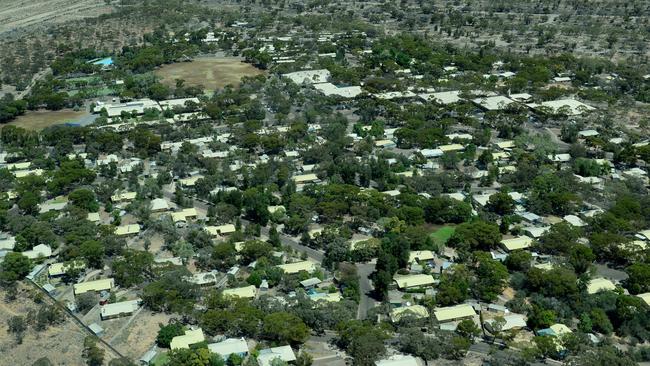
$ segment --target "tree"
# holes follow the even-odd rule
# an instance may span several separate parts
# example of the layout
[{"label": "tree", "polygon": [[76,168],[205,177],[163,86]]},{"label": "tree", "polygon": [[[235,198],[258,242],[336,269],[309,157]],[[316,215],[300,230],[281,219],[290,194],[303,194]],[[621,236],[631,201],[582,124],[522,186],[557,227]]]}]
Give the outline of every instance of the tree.
[{"label": "tree", "polygon": [[300,318],[292,314],[284,312],[276,312],[266,316],[263,321],[263,333],[266,338],[277,341],[280,343],[288,343],[292,344],[301,343],[305,341],[309,335],[309,329]]},{"label": "tree", "polygon": [[458,264],[451,269],[443,272],[436,296],[436,302],[443,306],[451,305],[460,303],[466,300],[469,296],[469,292],[471,277],[470,273],[464,265]]},{"label": "tree", "polygon": [[591,266],[596,257],[590,248],[584,245],[577,244],[572,247],[569,251],[569,256],[568,258],[569,262],[572,266],[577,274],[582,274],[587,272]]},{"label": "tree", "polygon": [[386,352],[384,341],[389,338],[388,334],[382,329],[371,324],[356,320],[343,322],[336,326],[338,335],[337,341],[338,345],[344,349],[353,357],[355,365],[369,366],[374,365],[374,361],[382,357]]},{"label": "tree", "polygon": [[511,270],[516,271],[527,271],[531,266],[532,259],[532,255],[529,251],[523,250],[515,250],[509,254],[505,261],[506,266]]},{"label": "tree", "polygon": [[124,287],[128,287],[139,284],[145,281],[146,277],[146,273],[150,270],[153,263],[153,256],[150,252],[131,250],[124,250],[123,258],[114,260],[112,264],[113,275],[118,285]]},{"label": "tree", "polygon": [[558,349],[555,337],[549,336],[534,336],[533,341],[536,346],[539,353],[542,359],[543,358],[556,357],[558,353]]},{"label": "tree", "polygon": [[100,348],[96,345],[96,338],[92,336],[89,336],[84,339],[84,345],[83,356],[86,360],[86,364],[89,366],[102,366],[104,359],[104,350]]},{"label": "tree", "polygon": [[69,201],[75,206],[83,209],[89,212],[95,212],[100,208],[95,198],[94,192],[88,189],[81,188],[75,190],[71,192],[68,196]]},{"label": "tree", "polygon": [[22,343],[24,333],[27,329],[27,324],[25,320],[22,316],[12,316],[7,320],[8,327],[8,331],[15,334],[16,340],[18,344]]},{"label": "tree", "polygon": [[40,358],[33,363],[32,366],[54,366],[52,362],[46,357],[41,357],[43,358]]},{"label": "tree", "polygon": [[492,195],[489,198],[486,208],[488,211],[493,212],[499,215],[509,215],[513,213],[515,208],[515,201],[511,198],[509,194],[505,192],[500,192]]},{"label": "tree", "polygon": [[104,248],[100,242],[95,240],[88,240],[82,243],[79,249],[81,255],[86,261],[90,267],[97,268],[102,268],[103,264]]},{"label": "tree", "polygon": [[456,332],[460,335],[471,340],[473,340],[476,336],[480,335],[481,331],[474,321],[469,319],[465,319],[460,322],[456,328]]},{"label": "tree", "polygon": [[480,252],[476,252],[474,255],[474,265],[476,277],[473,288],[473,290],[477,293],[478,297],[484,301],[492,301],[496,300],[497,296],[501,294],[503,290],[506,286],[509,275],[507,268],[500,262],[491,258],[489,254]]},{"label": "tree", "polygon": [[160,324],[160,328],[156,340],[157,345],[164,348],[169,348],[171,340],[175,337],[179,336],[184,334],[184,329],[182,325],[178,323],[171,323],[167,325]]},{"label": "tree", "polygon": [[638,294],[648,292],[650,291],[650,264],[642,263],[635,263],[626,268],[625,271],[629,277],[624,282],[627,289],[633,294]]},{"label": "tree", "polygon": [[92,308],[98,303],[97,298],[94,292],[88,292],[81,294],[76,297],[77,309],[80,313],[85,313]]},{"label": "tree", "polygon": [[14,252],[10,252],[6,254],[6,255],[1,265],[2,272],[0,274],[0,279],[3,282],[14,282],[22,279],[28,274],[31,269],[31,260],[20,253]]},{"label": "tree", "polygon": [[224,366],[225,363],[218,354],[211,354],[207,348],[191,348],[189,349],[179,349],[173,350],[168,353],[169,359],[167,366]]},{"label": "tree", "polygon": [[488,251],[497,247],[501,240],[502,236],[497,225],[480,220],[475,220],[475,221],[464,223],[456,227],[456,230],[447,243],[448,245],[463,251],[469,252],[477,250]]}]

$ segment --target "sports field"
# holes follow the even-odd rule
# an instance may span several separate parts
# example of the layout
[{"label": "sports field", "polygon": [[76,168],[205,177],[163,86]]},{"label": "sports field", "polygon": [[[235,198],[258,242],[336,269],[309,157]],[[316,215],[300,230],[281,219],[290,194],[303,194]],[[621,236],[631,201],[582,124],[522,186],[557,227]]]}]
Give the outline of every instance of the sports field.
[{"label": "sports field", "polygon": [[186,86],[197,86],[201,85],[208,91],[213,91],[231,84],[237,86],[243,76],[256,76],[264,72],[247,63],[242,62],[240,58],[230,57],[207,57],[205,58],[198,58],[190,62],[181,62],[163,66],[155,71],[156,76],[160,77],[163,83],[173,88],[176,83],[176,79],[184,79]]},{"label": "sports field", "polygon": [[63,124],[67,122],[73,122],[77,121],[82,117],[88,115],[88,112],[83,110],[79,111],[75,111],[71,109],[64,109],[56,111],[42,110],[32,111],[28,111],[23,115],[18,117],[6,125],[13,125],[32,130],[42,130],[52,125]]}]

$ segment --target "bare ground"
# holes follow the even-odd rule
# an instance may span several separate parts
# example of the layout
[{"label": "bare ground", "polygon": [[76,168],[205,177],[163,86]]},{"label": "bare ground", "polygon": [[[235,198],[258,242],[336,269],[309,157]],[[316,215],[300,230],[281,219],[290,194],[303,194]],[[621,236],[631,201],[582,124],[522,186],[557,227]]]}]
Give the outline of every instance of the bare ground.
[{"label": "bare ground", "polygon": [[85,111],[75,111],[71,109],[64,109],[57,111],[40,110],[34,111],[29,111],[7,124],[9,125],[13,125],[30,130],[41,130],[53,125],[76,121],[89,113]]},{"label": "bare ground", "polygon": [[177,79],[184,79],[186,86],[203,86],[207,90],[213,90],[224,87],[230,84],[237,85],[243,76],[254,76],[262,74],[264,72],[247,63],[242,62],[241,59],[233,57],[207,57],[205,58],[198,58],[191,62],[185,62],[166,65],[155,71],[156,75],[161,78],[163,83],[174,88]]}]

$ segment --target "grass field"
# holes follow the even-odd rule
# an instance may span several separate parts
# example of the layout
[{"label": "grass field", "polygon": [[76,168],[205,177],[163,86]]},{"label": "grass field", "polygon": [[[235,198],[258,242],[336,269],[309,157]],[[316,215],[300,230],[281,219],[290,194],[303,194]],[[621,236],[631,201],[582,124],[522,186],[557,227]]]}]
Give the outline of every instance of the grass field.
[{"label": "grass field", "polygon": [[243,76],[256,76],[264,72],[249,64],[242,62],[239,58],[225,57],[211,57],[209,58],[198,58],[191,62],[184,62],[166,65],[155,71],[156,76],[162,79],[163,83],[171,87],[175,86],[176,79],[184,79],[186,86],[197,86],[201,85],[208,91],[212,91],[223,87],[230,84],[237,85]]},{"label": "grass field", "polygon": [[13,125],[31,130],[41,130],[53,125],[62,124],[68,122],[76,121],[89,113],[85,111],[75,111],[71,109],[64,109],[57,111],[51,111],[45,110],[29,111],[7,124],[9,125]]},{"label": "grass field", "polygon": [[455,232],[455,228],[450,226],[444,226],[436,231],[430,234],[430,235],[434,240],[437,244],[445,244],[454,233]]}]

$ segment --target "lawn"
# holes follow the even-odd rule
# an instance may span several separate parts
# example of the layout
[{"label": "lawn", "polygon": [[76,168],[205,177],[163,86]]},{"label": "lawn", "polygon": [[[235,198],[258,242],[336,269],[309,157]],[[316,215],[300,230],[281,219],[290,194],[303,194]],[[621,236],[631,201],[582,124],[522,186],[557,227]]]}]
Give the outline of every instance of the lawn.
[{"label": "lawn", "polygon": [[449,226],[444,226],[436,231],[430,234],[430,235],[434,240],[437,244],[445,244],[454,233],[455,231],[455,227]]},{"label": "lawn", "polygon": [[163,83],[174,88],[177,79],[185,80],[185,86],[203,86],[206,90],[211,91],[222,88],[229,84],[238,85],[242,77],[259,75],[264,72],[247,63],[242,62],[239,58],[229,57],[208,57],[204,58],[198,58],[190,62],[181,62],[163,66],[155,71],[155,75],[162,79]]},{"label": "lawn", "polygon": [[164,353],[158,353],[154,358],[151,363],[151,365],[156,366],[162,366],[166,365],[169,361],[169,357],[168,357],[166,352]]},{"label": "lawn", "polygon": [[23,115],[19,116],[14,120],[6,124],[13,125],[30,130],[41,130],[53,125],[62,124],[69,122],[74,122],[89,114],[87,111],[83,110],[79,111],[75,111],[71,109],[64,109],[56,111],[42,110],[32,111],[28,111]]}]

